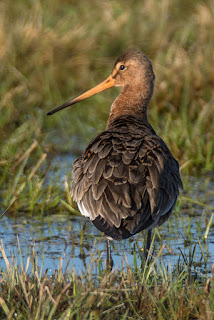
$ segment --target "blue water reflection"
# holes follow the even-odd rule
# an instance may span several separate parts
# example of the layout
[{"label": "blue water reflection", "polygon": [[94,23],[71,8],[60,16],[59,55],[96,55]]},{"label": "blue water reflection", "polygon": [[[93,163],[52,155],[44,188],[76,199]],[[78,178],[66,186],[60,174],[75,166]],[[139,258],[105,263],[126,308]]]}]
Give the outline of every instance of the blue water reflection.
[{"label": "blue water reflection", "polygon": [[[5,253],[11,265],[14,256],[14,263],[20,265],[26,266],[28,257],[30,257],[31,263],[36,259],[37,265],[42,268],[42,272],[48,271],[49,276],[62,265],[63,271],[74,270],[79,274],[84,273],[91,264],[92,259],[100,259],[100,264],[101,268],[105,268],[106,250],[106,243],[105,238],[92,224],[89,220],[83,217],[76,217],[66,214],[61,214],[42,218],[44,219],[24,215],[20,215],[15,218],[5,217],[0,220],[0,238],[3,242]],[[165,266],[173,269],[178,262],[178,259],[182,260],[182,254],[187,257],[192,253],[195,244],[195,252],[194,261],[196,261],[199,271],[206,267],[210,272],[214,261],[214,228],[211,227],[208,239],[205,243],[202,239],[206,229],[206,218],[202,215],[196,215],[190,218],[186,213],[182,215],[178,213],[172,216],[169,221],[160,228],[155,236],[153,256],[156,256],[163,245],[166,245],[161,256]],[[128,263],[130,266],[134,267],[133,251],[135,247],[138,268],[141,265],[145,235],[144,233],[140,233],[132,238],[121,241],[114,241],[112,246],[113,252],[114,267],[119,270]],[[0,268],[5,269],[6,265],[2,255],[0,253]],[[204,265],[207,258],[207,266]],[[206,258],[204,261],[203,253]]]}]

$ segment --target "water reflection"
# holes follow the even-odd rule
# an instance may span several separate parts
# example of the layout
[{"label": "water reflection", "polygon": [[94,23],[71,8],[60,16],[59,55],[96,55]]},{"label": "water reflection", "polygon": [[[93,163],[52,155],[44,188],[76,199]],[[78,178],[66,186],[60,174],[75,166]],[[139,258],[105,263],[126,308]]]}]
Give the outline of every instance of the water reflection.
[{"label": "water reflection", "polygon": [[[92,224],[89,220],[83,217],[76,217],[66,214],[60,214],[43,218],[29,217],[20,215],[15,218],[5,217],[0,220],[0,237],[3,241],[5,252],[10,264],[13,256],[15,259],[15,263],[19,265],[26,265],[27,257],[36,258],[38,266],[42,267],[43,271],[48,270],[48,275],[52,274],[54,270],[58,269],[62,262],[63,265],[63,271],[75,268],[76,273],[80,274],[86,271],[93,257],[96,259],[100,257],[100,264],[101,268],[105,268],[106,250],[106,243],[105,239],[102,235]],[[207,219],[204,210],[199,210],[201,215],[197,214],[192,217],[186,214],[181,215],[180,213],[174,214],[166,224],[159,228],[156,234],[154,244],[154,257],[163,245],[167,245],[161,256],[166,267],[173,269],[178,262],[190,259],[195,247],[194,261],[195,261],[194,267],[197,267],[199,271],[206,267],[210,271],[214,260],[214,227],[210,229],[208,240],[204,243],[203,238],[206,228]],[[128,264],[134,267],[134,258],[133,251],[136,251],[137,264],[139,268],[143,254],[144,238],[144,234],[140,233],[132,238],[121,241],[114,241],[113,246],[113,252],[114,266],[119,270],[122,266]],[[6,269],[5,261],[0,254],[0,268]]]}]

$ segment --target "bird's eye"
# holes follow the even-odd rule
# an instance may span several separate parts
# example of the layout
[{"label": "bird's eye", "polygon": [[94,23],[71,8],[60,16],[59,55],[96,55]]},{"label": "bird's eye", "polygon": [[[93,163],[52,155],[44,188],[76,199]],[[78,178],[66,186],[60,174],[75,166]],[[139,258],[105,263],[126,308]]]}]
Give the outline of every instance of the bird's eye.
[{"label": "bird's eye", "polygon": [[118,69],[123,70],[126,68],[124,65],[120,65],[120,68]]}]

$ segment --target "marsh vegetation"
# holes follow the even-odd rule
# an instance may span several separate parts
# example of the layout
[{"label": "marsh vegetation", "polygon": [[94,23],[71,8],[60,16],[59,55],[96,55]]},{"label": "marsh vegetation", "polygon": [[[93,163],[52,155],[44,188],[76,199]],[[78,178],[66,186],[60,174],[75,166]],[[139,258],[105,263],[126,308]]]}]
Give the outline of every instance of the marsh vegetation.
[{"label": "marsh vegetation", "polygon": [[[0,2],[0,154],[0,185],[1,213],[10,208],[0,220],[1,249],[0,268],[0,319],[210,319],[214,318],[214,291],[213,287],[214,257],[213,253],[214,233],[213,222],[214,198],[214,157],[213,153],[214,143],[214,68],[214,2],[166,0],[156,1],[76,1],[58,0],[36,1],[26,0],[18,1],[6,0]],[[96,134],[104,129],[111,103],[118,93],[117,89],[113,89],[48,118],[45,114],[50,110],[98,83],[110,74],[114,61],[123,50],[137,48],[147,54],[153,63],[156,79],[155,91],[149,110],[149,119],[156,131],[165,141],[180,164],[184,190],[169,221],[155,232],[153,259],[149,264],[142,259],[143,234],[123,243],[115,243],[114,248],[118,263],[113,273],[106,273],[104,263],[105,257],[102,253],[102,238],[89,223],[79,217],[78,211],[69,194],[72,162]],[[49,249],[53,255],[48,256]]]}]

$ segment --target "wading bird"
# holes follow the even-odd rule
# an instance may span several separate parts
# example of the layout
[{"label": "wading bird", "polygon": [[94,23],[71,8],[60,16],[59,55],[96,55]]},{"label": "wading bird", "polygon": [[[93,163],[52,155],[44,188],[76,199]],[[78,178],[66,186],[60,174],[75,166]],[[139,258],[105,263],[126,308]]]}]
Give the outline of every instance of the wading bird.
[{"label": "wading bird", "polygon": [[171,214],[175,205],[182,183],[179,171],[179,165],[164,142],[156,133],[148,121],[147,112],[148,106],[153,93],[155,77],[151,62],[146,55],[137,50],[131,50],[122,54],[117,60],[110,76],[103,82],[79,96],[67,102],[47,114],[50,115],[62,109],[72,105],[111,87],[117,86],[122,87],[121,92],[112,104],[106,129],[93,139],[80,157],[73,163],[73,180],[71,190],[71,195],[76,202],[82,215],[89,217],[94,225],[107,236],[107,265],[112,266],[113,262],[111,255],[110,240],[115,239],[127,239],[143,230],[147,230],[147,241],[145,249],[146,257],[151,244],[151,230],[165,222]]}]

